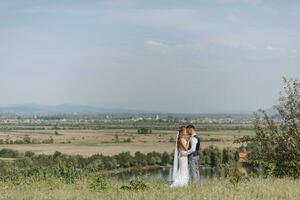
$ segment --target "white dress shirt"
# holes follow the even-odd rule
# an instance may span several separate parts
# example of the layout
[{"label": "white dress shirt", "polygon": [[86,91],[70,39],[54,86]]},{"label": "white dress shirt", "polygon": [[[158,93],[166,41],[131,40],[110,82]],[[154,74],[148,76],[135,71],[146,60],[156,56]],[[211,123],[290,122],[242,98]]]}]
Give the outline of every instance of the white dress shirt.
[{"label": "white dress shirt", "polygon": [[187,151],[187,155],[189,155],[195,152],[196,150],[197,142],[198,142],[197,138],[193,137],[197,134],[193,134],[195,135],[192,135],[191,142],[191,149]]}]

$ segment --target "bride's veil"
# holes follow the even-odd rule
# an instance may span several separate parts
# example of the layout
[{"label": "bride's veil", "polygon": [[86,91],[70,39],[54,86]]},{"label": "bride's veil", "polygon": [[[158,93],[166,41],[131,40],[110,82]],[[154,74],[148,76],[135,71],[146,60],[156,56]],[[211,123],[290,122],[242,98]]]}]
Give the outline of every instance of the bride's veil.
[{"label": "bride's veil", "polygon": [[179,131],[176,136],[176,140],[175,144],[174,153],[173,170],[172,177],[172,182],[174,182],[175,181],[178,174],[178,146],[177,142],[178,144]]}]

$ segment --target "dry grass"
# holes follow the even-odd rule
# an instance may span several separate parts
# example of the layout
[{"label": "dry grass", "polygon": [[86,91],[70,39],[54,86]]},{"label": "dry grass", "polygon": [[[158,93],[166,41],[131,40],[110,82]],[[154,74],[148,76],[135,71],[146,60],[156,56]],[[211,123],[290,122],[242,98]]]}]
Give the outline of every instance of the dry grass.
[{"label": "dry grass", "polygon": [[[10,140],[23,139],[26,135],[33,139],[40,140],[50,139],[48,138],[50,137],[54,138],[55,144],[24,144],[0,145],[1,148],[9,148],[23,152],[28,151],[32,151],[38,154],[52,154],[56,151],[71,155],[76,155],[78,154],[88,156],[99,153],[106,155],[114,155],[124,151],[134,153],[138,151],[145,153],[154,151],[161,152],[171,152],[175,144],[170,142],[170,137],[175,139],[176,131],[154,131],[154,134],[148,135],[138,135],[135,130],[114,129],[112,130],[59,130],[59,135],[55,135],[53,130],[39,131],[24,131],[4,132],[0,132],[0,139],[6,140],[6,139]],[[209,141],[202,142],[202,147],[204,148],[211,145],[221,148],[234,146],[233,141],[236,137],[244,135],[249,135],[253,133],[252,131],[211,131],[207,132],[201,132],[201,136],[205,139],[218,138],[222,140],[217,142]],[[129,138],[133,141],[130,143],[123,143],[121,142]],[[116,135],[118,135],[120,143],[116,143],[114,140]],[[69,142],[71,144],[65,144]]]},{"label": "dry grass", "polygon": [[4,183],[0,183],[0,199],[11,200],[22,200],[28,199],[33,200],[56,199],[65,200],[70,199],[74,200],[78,199],[83,200],[103,199],[107,200],[111,199],[126,200],[138,200],[142,199],[149,200],[167,200],[180,199],[193,200],[197,199],[206,200],[254,200],[258,199],[273,200],[296,200],[300,199],[300,180],[280,179],[255,179],[249,182],[244,182],[239,184],[235,187],[226,180],[214,180],[206,181],[200,184],[191,186],[184,188],[171,189],[169,186],[163,183],[150,183],[150,189],[143,191],[126,191],[120,190],[121,183],[112,181],[108,190],[101,192],[89,191],[88,182],[82,181],[72,185],[67,185],[60,182],[53,181],[49,182],[38,182],[27,184],[16,185]]}]

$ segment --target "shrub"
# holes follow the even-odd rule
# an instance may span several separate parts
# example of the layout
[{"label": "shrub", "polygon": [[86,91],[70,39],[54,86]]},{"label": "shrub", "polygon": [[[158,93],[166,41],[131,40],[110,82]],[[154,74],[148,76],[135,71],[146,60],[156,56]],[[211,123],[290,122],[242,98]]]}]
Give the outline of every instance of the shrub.
[{"label": "shrub", "polygon": [[24,140],[22,140],[18,139],[13,142],[15,144],[24,144]]},{"label": "shrub", "polygon": [[101,176],[97,176],[97,177],[93,179],[93,181],[89,184],[89,188],[93,191],[102,191],[107,189],[108,185],[107,180],[103,177]]},{"label": "shrub", "polygon": [[53,144],[54,142],[54,140],[51,136],[49,139],[43,140],[43,142],[41,143],[46,144]]},{"label": "shrub", "polygon": [[141,178],[138,178],[130,180],[129,185],[125,185],[120,188],[123,190],[144,190],[149,188],[149,187],[144,180],[140,179]]},{"label": "shrub", "polygon": [[164,167],[165,166],[171,163],[171,157],[169,153],[165,152],[162,154],[161,161],[163,162],[161,163]]},{"label": "shrub", "polygon": [[222,151],[222,164],[227,164],[234,160],[235,160],[235,156],[237,151],[229,148],[224,148]]},{"label": "shrub", "polygon": [[5,149],[0,150],[0,157],[5,158],[15,158],[19,157],[19,155],[18,151],[13,150],[4,148]]},{"label": "shrub", "polygon": [[130,154],[130,152],[124,152],[122,153],[121,153],[115,156],[116,160],[120,167],[125,168],[127,168],[131,166],[131,162],[133,159],[133,158]]},{"label": "shrub", "polygon": [[229,181],[234,185],[236,185],[243,180],[242,174],[241,174],[237,168],[238,167],[234,164],[226,164],[225,167],[225,177],[229,177]]},{"label": "shrub", "polygon": [[8,172],[11,168],[11,167],[9,162],[1,161],[0,159],[0,176],[1,176],[8,173]]},{"label": "shrub", "polygon": [[36,154],[34,152],[30,151],[26,151],[25,153],[25,157],[32,157]]},{"label": "shrub", "polygon": [[152,129],[148,128],[140,128],[137,130],[138,134],[151,134],[152,133]]},{"label": "shrub", "polygon": [[132,142],[131,138],[128,138],[124,140],[124,143],[131,143]]},{"label": "shrub", "polygon": [[54,159],[55,158],[62,156],[62,153],[58,151],[55,151],[55,153],[53,155]]},{"label": "shrub", "polygon": [[68,184],[74,183],[76,178],[78,178],[78,177],[80,173],[75,167],[71,166],[59,166],[58,169],[58,173],[55,175],[59,178],[61,178]]},{"label": "shrub", "polygon": [[102,160],[98,159],[93,161],[87,165],[87,169],[91,172],[96,172],[100,171],[104,169],[104,164]]},{"label": "shrub", "polygon": [[30,144],[31,142],[31,138],[27,136],[23,138],[24,145],[25,144]]}]

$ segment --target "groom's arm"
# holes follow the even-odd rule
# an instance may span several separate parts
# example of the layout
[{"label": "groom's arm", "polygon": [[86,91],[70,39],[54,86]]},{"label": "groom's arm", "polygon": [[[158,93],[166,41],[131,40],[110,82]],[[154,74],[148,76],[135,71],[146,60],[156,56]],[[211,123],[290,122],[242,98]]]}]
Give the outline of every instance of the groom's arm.
[{"label": "groom's arm", "polygon": [[191,149],[187,151],[187,155],[189,155],[196,151],[196,146],[198,141],[197,140],[194,136],[191,141]]}]

